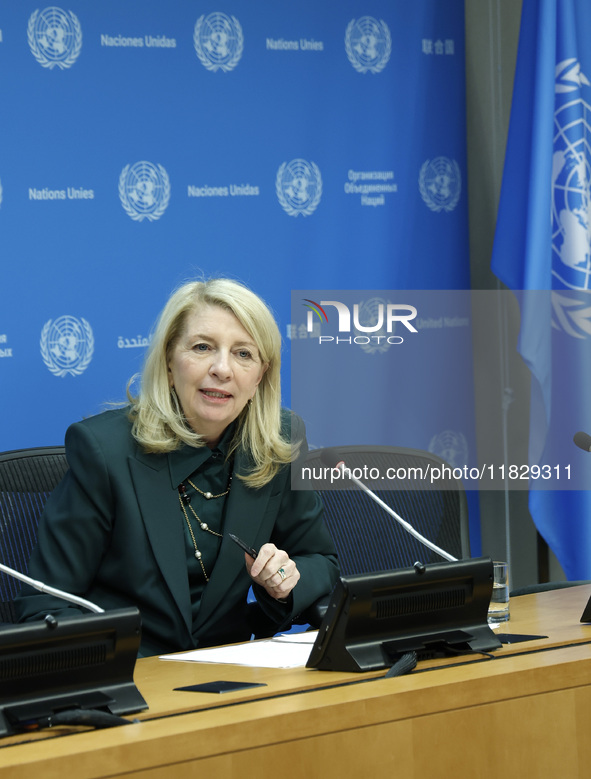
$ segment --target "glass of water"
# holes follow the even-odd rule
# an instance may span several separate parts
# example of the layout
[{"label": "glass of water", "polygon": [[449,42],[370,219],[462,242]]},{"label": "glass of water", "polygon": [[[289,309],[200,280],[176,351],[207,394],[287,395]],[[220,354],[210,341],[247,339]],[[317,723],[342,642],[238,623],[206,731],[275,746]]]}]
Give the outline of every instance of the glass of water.
[{"label": "glass of water", "polygon": [[492,596],[488,611],[488,623],[498,623],[510,620],[509,603],[509,594],[508,563],[501,561],[493,561],[493,585]]}]

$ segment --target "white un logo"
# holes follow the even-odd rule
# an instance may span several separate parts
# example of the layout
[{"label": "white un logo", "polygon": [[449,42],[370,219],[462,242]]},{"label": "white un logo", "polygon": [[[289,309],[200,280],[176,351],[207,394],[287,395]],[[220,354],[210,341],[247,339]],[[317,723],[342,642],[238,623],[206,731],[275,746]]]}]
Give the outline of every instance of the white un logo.
[{"label": "white un logo", "polygon": [[288,163],[284,163],[279,167],[276,179],[276,191],[279,202],[288,215],[297,217],[299,215],[307,216],[313,213],[320,201],[322,193],[322,180],[319,168],[314,162],[309,162],[303,159],[295,159]]},{"label": "white un logo", "polygon": [[448,464],[453,468],[465,466],[468,461],[468,456],[469,452],[467,439],[462,432],[450,430],[445,430],[431,438],[428,448],[428,451],[439,456]]},{"label": "white un logo", "polygon": [[556,74],[552,184],[552,247],[553,277],[566,289],[590,290],[591,286],[591,157],[588,139],[589,118],[591,111],[591,96],[590,83],[577,60],[571,59],[560,62],[556,67]]},{"label": "white un logo", "polygon": [[552,274],[553,278],[552,307],[552,327],[580,340],[591,337],[591,311],[588,298],[591,287],[591,155],[588,142],[589,117],[591,113],[591,84],[578,59],[570,58],[557,63],[555,72],[554,139],[552,165]]},{"label": "white un logo", "polygon": [[119,193],[122,206],[131,219],[138,221],[148,220],[153,221],[159,219],[167,208],[170,197],[170,183],[168,175],[163,166],[144,161],[140,161],[130,166],[128,164],[121,173],[119,181]]},{"label": "white un logo", "polygon": [[419,190],[424,201],[431,210],[435,212],[445,211],[450,212],[454,210],[458,202],[461,192],[461,175],[458,163],[454,160],[444,157],[438,157],[424,162],[419,175]]},{"label": "white un logo", "polygon": [[380,73],[389,61],[392,46],[389,28],[385,22],[369,16],[365,16],[358,19],[353,19],[347,27],[345,35],[345,49],[350,62],[359,73]]},{"label": "white un logo", "polygon": [[66,315],[54,320],[50,320],[43,326],[40,342],[40,349],[42,358],[47,368],[56,376],[65,377],[68,373],[75,376],[80,375],[88,366],[92,358],[94,347],[94,339],[92,330],[88,322],[84,318],[78,319],[72,316]]},{"label": "white un logo", "polygon": [[196,53],[202,65],[209,70],[214,72],[220,70],[227,72],[234,69],[242,56],[244,42],[242,28],[236,17],[217,12],[198,18],[194,31],[194,45]]},{"label": "white un logo", "polygon": [[[382,298],[373,297],[366,301],[361,301],[358,305],[358,322],[361,328],[355,328],[357,342],[362,350],[369,354],[383,353],[390,349],[392,345],[387,340],[389,334],[383,320],[383,313],[389,302]],[[395,328],[391,331],[395,333]]]},{"label": "white un logo", "polygon": [[49,7],[41,11],[37,10],[32,13],[29,19],[27,31],[28,41],[33,56],[43,67],[51,69],[57,67],[61,69],[69,68],[76,60],[80,53],[82,45],[82,32],[80,24],[75,14],[70,11],[65,11],[57,7]]}]

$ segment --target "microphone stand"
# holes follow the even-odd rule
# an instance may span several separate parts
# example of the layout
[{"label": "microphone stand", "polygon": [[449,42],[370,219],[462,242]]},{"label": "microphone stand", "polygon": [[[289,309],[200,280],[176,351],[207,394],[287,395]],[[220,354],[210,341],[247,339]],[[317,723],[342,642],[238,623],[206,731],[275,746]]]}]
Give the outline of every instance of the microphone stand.
[{"label": "microphone stand", "polygon": [[0,564],[0,571],[27,584],[32,587],[42,592],[86,608],[95,613],[103,613],[104,609],[93,603],[83,598],[52,587],[32,578],[1,563]]},{"label": "microphone stand", "polygon": [[354,476],[349,468],[347,468],[345,464],[342,460],[335,467],[341,470],[341,472],[357,485],[361,489],[369,495],[371,499],[379,505],[397,522],[411,535],[424,545],[448,561],[457,561],[457,558],[451,555],[433,543],[423,536],[401,517],[389,506],[361,481]]}]

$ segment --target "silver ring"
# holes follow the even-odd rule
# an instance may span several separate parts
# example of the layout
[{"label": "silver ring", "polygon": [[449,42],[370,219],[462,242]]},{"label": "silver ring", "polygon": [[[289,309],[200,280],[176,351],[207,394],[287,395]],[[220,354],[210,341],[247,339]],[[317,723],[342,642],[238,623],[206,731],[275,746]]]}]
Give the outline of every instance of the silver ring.
[{"label": "silver ring", "polygon": [[286,574],[283,567],[281,567],[277,570],[276,574],[280,575],[282,583],[285,580],[286,576]]}]

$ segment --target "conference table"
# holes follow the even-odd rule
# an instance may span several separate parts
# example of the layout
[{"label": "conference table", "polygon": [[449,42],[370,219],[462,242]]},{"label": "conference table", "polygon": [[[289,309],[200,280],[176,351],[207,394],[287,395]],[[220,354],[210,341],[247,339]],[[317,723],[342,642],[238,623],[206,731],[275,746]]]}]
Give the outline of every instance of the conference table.
[{"label": "conference table", "polygon": [[[358,674],[315,670],[302,667],[284,669],[165,661],[156,657],[137,660],[134,680],[150,708],[128,718],[139,720],[132,725],[101,730],[54,728],[32,736],[21,734],[4,738],[0,744],[0,779],[31,777],[53,779],[115,777],[161,779],[189,777],[270,777],[282,779],[309,777],[443,777],[520,777],[588,777],[591,770],[591,626],[579,621],[591,593],[591,584],[521,596],[511,600],[511,620],[499,630],[507,634],[534,638],[505,644],[488,658],[481,655],[423,660],[409,675],[385,678],[385,671]],[[222,679],[264,685],[222,694],[178,691],[174,688]]]}]

